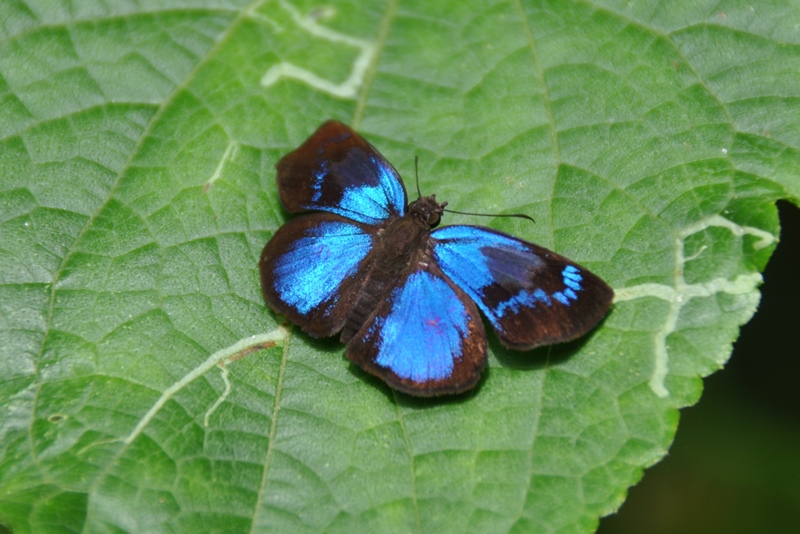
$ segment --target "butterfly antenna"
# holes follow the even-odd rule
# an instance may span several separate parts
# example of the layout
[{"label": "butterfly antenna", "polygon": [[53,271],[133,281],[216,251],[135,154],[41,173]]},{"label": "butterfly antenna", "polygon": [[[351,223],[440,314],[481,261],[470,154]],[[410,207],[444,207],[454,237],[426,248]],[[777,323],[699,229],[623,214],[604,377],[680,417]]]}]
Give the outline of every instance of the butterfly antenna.
[{"label": "butterfly antenna", "polygon": [[[444,208],[443,211],[450,213],[456,214],[476,216],[493,217],[523,218],[531,221],[535,223],[535,220],[530,216],[523,214],[487,214],[481,213],[463,212]],[[422,197],[419,185],[418,158],[415,154],[415,166],[416,186],[418,195],[418,199]]]},{"label": "butterfly antenna", "polygon": [[445,208],[443,211],[456,214],[473,216],[494,217],[523,218],[529,220],[535,223],[535,220],[531,217],[527,215],[523,214],[491,214],[481,213],[465,212],[448,209]]},{"label": "butterfly antenna", "polygon": [[416,183],[416,187],[418,194],[418,198],[422,197],[419,185],[418,161],[419,157],[415,155],[415,169]]}]

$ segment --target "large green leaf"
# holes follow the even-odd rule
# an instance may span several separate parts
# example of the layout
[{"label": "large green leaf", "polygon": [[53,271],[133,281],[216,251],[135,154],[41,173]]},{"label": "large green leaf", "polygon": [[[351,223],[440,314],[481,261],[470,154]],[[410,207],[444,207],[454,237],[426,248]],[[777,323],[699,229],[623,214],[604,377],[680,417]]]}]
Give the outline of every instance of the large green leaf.
[{"label": "large green leaf", "polygon": [[[621,503],[627,487],[665,453],[675,431],[679,408],[697,401],[704,376],[723,366],[739,328],[756,310],[761,271],[777,241],[776,198],[800,199],[800,7],[791,1],[745,2],[386,1],[314,3],[310,0],[85,2],[1,0],[0,46],[0,522],[16,531],[159,532],[163,531],[586,532]],[[393,392],[345,362],[339,343],[314,341],[296,330],[285,330],[262,303],[256,263],[261,247],[286,218],[277,200],[273,164],[331,116],[363,132],[407,178],[419,154],[421,188],[463,211],[528,213],[536,225],[500,219],[488,223],[567,255],[603,276],[616,289],[617,300],[605,323],[581,341],[527,353],[505,352],[492,336],[490,368],[476,392],[458,399],[416,400]],[[451,214],[446,222],[488,222]]]}]

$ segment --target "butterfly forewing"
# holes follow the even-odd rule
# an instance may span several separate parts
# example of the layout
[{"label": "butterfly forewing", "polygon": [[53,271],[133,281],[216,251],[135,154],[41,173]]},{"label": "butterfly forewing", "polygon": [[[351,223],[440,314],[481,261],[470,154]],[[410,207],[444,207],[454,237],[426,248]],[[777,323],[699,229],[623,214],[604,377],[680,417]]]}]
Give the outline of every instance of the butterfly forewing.
[{"label": "butterfly forewing", "polygon": [[355,337],[348,343],[346,351],[347,357],[368,372],[381,378],[394,388],[411,394],[423,396],[463,392],[473,387],[479,378],[486,361],[486,336],[476,305],[457,287],[432,266],[420,266],[401,279],[388,298],[383,301]]},{"label": "butterfly forewing", "polygon": [[435,230],[432,234],[434,257],[442,271],[472,299],[486,316],[503,344],[511,348],[522,350],[542,345],[569,341],[586,333],[605,315],[613,297],[613,291],[606,283],[586,269],[547,249],[488,228],[456,225]]},{"label": "butterfly forewing", "polygon": [[318,213],[297,218],[282,226],[263,250],[260,262],[263,296],[272,308],[285,316],[315,337],[331,336],[341,329],[363,282],[373,245],[374,228],[354,222],[332,214]]},{"label": "butterfly forewing", "polygon": [[331,212],[362,223],[377,224],[393,215],[403,215],[406,204],[406,194],[399,176],[393,167],[379,152],[348,126],[336,121],[327,121],[299,148],[283,157],[277,164],[277,178],[281,201],[289,212],[316,210]]}]

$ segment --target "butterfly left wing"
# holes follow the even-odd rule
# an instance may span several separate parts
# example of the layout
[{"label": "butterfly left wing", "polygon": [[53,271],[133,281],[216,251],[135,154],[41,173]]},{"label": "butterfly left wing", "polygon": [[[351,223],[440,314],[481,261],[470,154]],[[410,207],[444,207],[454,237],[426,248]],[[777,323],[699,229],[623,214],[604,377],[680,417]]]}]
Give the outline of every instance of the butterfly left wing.
[{"label": "butterfly left wing", "polygon": [[551,251],[500,232],[482,227],[455,225],[441,228],[432,232],[433,256],[442,272],[473,299],[492,325],[501,342],[508,347],[519,350],[527,350],[537,346],[569,341],[585,334],[605,315],[613,297],[613,290],[601,279],[586,269]]},{"label": "butterfly left wing", "polygon": [[366,371],[382,379],[395,389],[418,396],[460,393],[473,387],[480,377],[486,362],[486,337],[481,318],[474,303],[433,265],[426,265],[414,270],[402,278],[388,298],[383,300],[376,310],[347,345],[346,356]]},{"label": "butterfly left wing", "polygon": [[357,223],[333,214],[318,212],[295,218],[279,228],[263,250],[259,264],[264,299],[273,310],[284,315],[313,337],[328,337],[341,330],[364,281],[366,270],[364,266],[370,264],[373,252],[375,227]]},{"label": "butterfly left wing", "polygon": [[402,216],[407,202],[405,190],[398,174],[389,162],[361,136],[349,127],[337,121],[328,121],[318,128],[300,147],[283,157],[276,165],[278,186],[282,203],[289,212],[298,212],[312,210],[328,211],[365,224],[378,224],[394,215]]}]

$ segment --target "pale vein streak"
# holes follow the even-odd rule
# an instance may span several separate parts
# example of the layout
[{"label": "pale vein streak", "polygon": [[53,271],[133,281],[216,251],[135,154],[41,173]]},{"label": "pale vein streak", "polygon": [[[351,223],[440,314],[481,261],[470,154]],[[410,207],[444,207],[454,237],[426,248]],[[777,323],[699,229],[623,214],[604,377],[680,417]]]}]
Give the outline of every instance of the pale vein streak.
[{"label": "pale vein streak", "polygon": [[[122,442],[127,445],[134,441],[165,405],[170,400],[179,392],[193,381],[200,377],[219,364],[225,364],[238,358],[242,353],[253,347],[273,345],[279,345],[285,342],[289,334],[286,328],[281,326],[269,333],[250,336],[214,353],[184,376],[165,390],[151,408],[140,420],[133,430]],[[219,405],[219,401],[208,410],[212,412]],[[228,394],[230,388],[226,387],[223,397]]]},{"label": "pale vein streak", "polygon": [[663,325],[655,334],[655,354],[654,369],[649,382],[650,389],[659,397],[665,398],[670,394],[665,385],[669,362],[667,338],[675,330],[681,310],[692,297],[707,297],[720,292],[731,294],[745,294],[754,291],[762,281],[761,273],[741,274],[733,280],[720,278],[697,284],[687,284],[684,275],[685,263],[693,258],[685,258],[684,243],[686,238],[710,227],[724,227],[736,236],[752,235],[760,239],[754,245],[754,249],[761,249],[774,243],[776,239],[773,234],[757,228],[739,225],[719,215],[715,215],[686,227],[677,234],[675,240],[675,274],[673,286],[651,283],[615,290],[615,302],[619,302],[648,297],[654,297],[669,302],[669,309]]},{"label": "pale vein streak", "polygon": [[213,174],[209,179],[204,186],[205,190],[208,190],[211,186],[221,175],[226,163],[235,159],[239,150],[239,144],[233,141],[229,141],[225,151]]},{"label": "pale vein streak", "polygon": [[294,22],[299,28],[316,37],[335,43],[340,43],[358,48],[361,52],[354,62],[349,76],[344,82],[337,84],[290,62],[284,61],[272,66],[263,76],[260,82],[263,87],[272,86],[282,78],[292,78],[300,81],[314,88],[342,98],[356,98],[358,87],[362,84],[368,67],[376,50],[374,44],[368,41],[343,34],[321,25],[317,24],[315,20],[309,17],[305,17],[293,6],[284,0],[277,0],[280,7],[290,14]]}]

